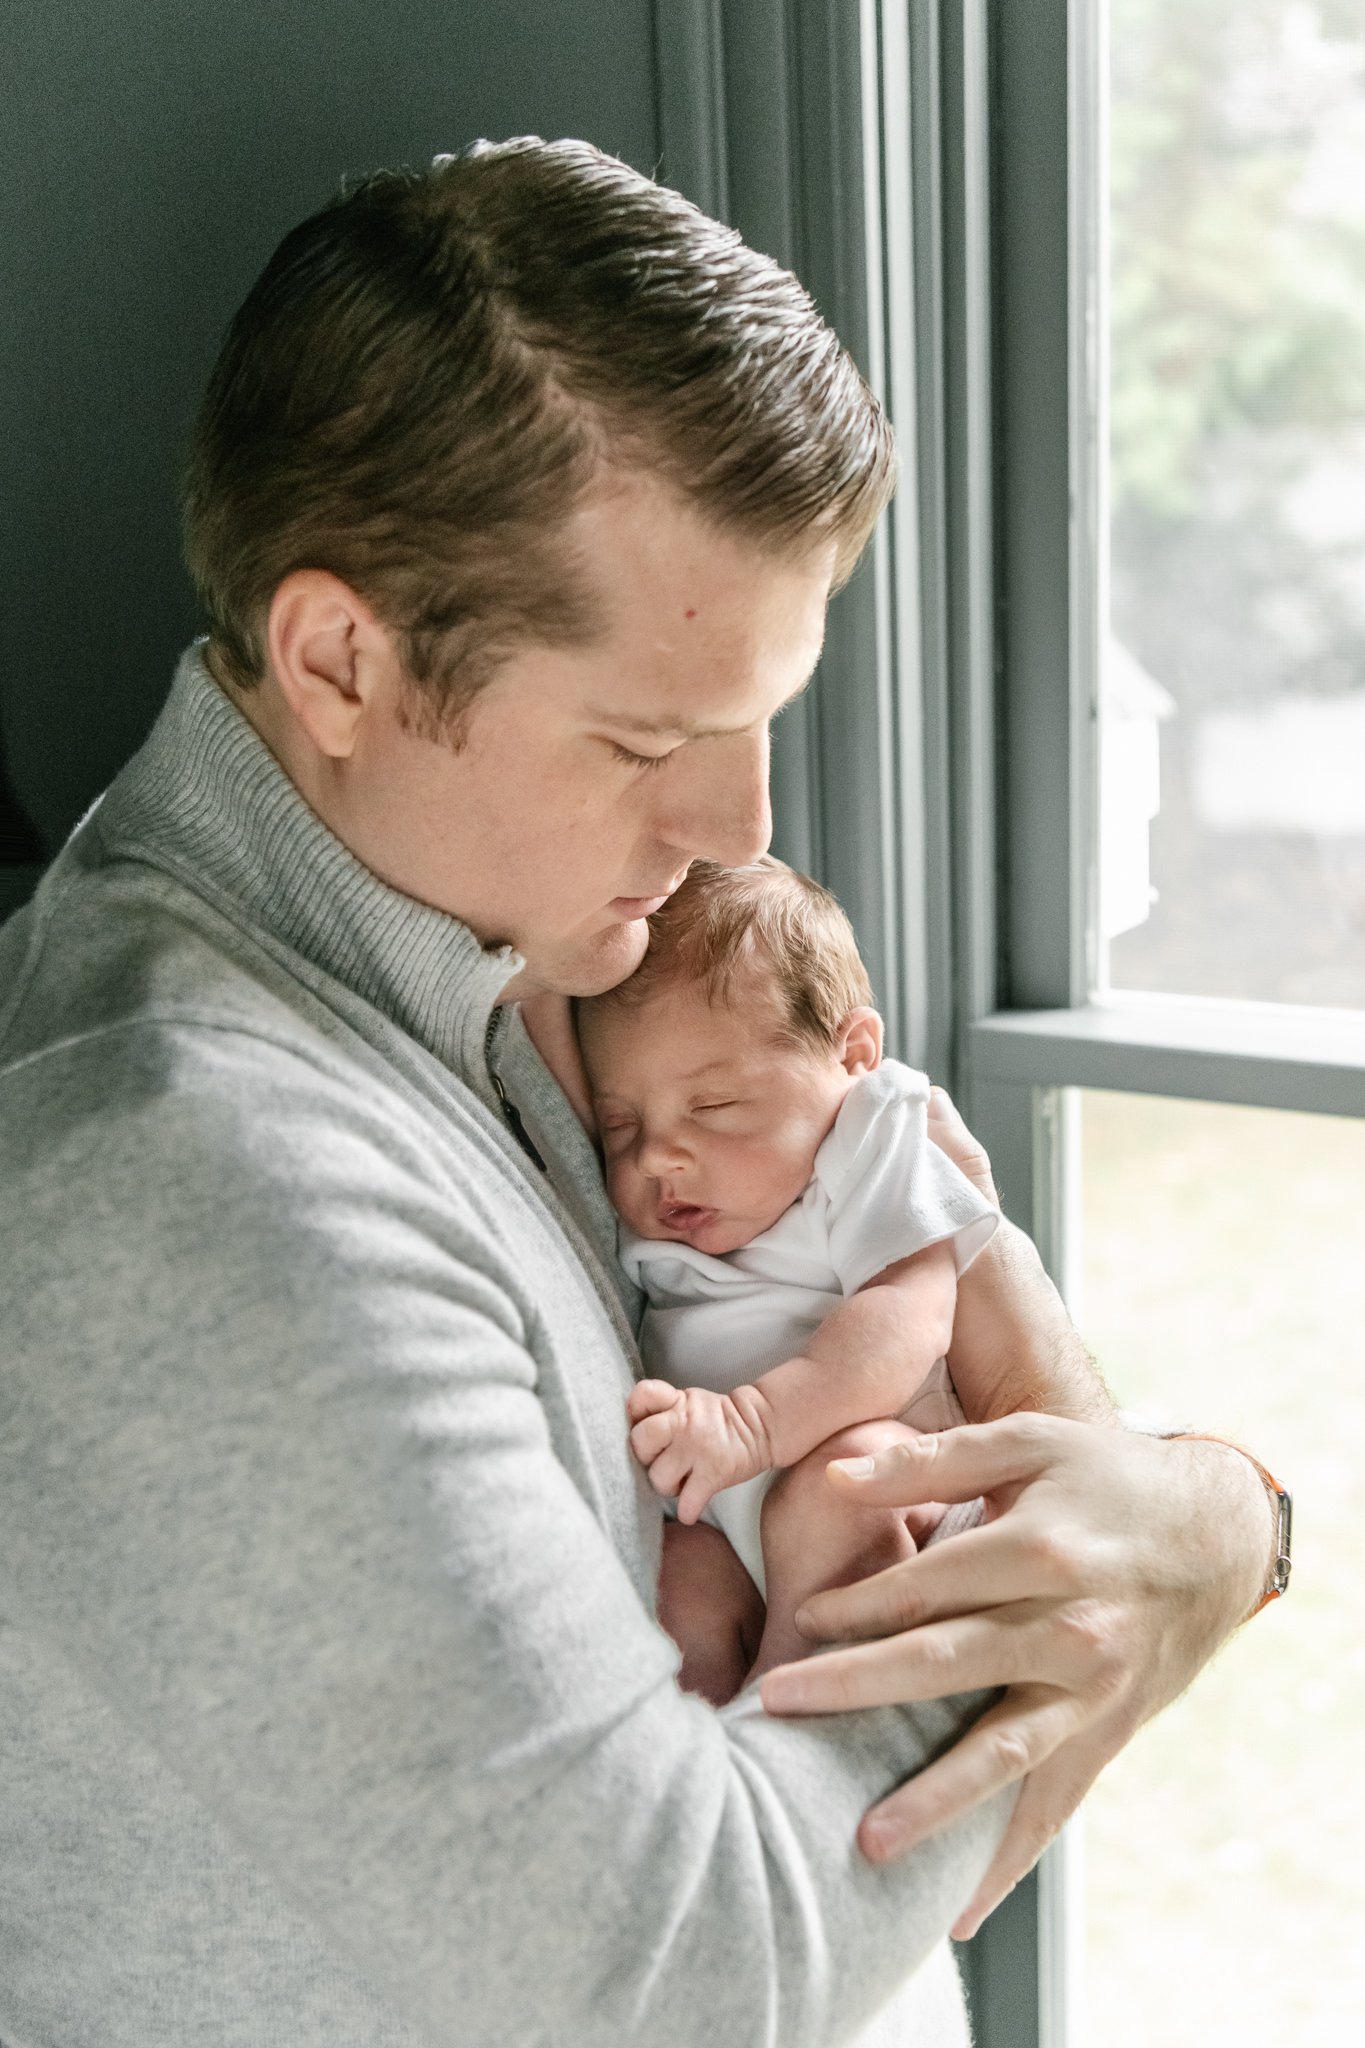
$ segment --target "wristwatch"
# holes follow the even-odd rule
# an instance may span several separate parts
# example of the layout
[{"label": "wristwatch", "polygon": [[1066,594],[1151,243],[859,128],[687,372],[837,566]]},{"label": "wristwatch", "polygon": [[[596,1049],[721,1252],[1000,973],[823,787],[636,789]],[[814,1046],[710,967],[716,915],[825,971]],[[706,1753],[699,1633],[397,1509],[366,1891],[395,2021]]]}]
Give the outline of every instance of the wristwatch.
[{"label": "wristwatch", "polygon": [[1133,1411],[1123,1411],[1119,1419],[1130,1429],[1165,1440],[1207,1441],[1220,1444],[1237,1451],[1251,1463],[1257,1472],[1276,1512],[1275,1555],[1262,1597],[1247,1618],[1251,1618],[1287,1590],[1292,1568],[1292,1495],[1243,1444],[1215,1433],[1166,1426]]}]

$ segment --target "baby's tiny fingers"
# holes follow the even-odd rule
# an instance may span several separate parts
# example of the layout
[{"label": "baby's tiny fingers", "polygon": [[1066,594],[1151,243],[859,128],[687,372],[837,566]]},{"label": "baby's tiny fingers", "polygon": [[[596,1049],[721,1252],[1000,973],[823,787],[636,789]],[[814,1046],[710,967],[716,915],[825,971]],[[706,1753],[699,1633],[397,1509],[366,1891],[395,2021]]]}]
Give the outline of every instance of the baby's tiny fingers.
[{"label": "baby's tiny fingers", "polygon": [[693,1523],[699,1518],[712,1496],[715,1489],[694,1471],[684,1486],[678,1500],[678,1519],[689,1524]]},{"label": "baby's tiny fingers", "polygon": [[680,1399],[680,1390],[668,1383],[657,1379],[648,1379],[638,1383],[632,1388],[627,1401],[627,1411],[632,1421],[638,1421],[647,1416],[668,1410],[677,1405]]},{"label": "baby's tiny fingers", "polygon": [[664,1451],[675,1435],[678,1425],[678,1418],[674,1410],[668,1412],[648,1415],[633,1426],[630,1432],[631,1449],[642,1464],[649,1465]]},{"label": "baby's tiny fingers", "polygon": [[[650,1465],[649,1472],[651,1482],[660,1492],[675,1497],[681,1493],[691,1472],[693,1460],[687,1449],[672,1445],[663,1451]],[[692,1520],[696,1516],[686,1516],[679,1519]]]}]

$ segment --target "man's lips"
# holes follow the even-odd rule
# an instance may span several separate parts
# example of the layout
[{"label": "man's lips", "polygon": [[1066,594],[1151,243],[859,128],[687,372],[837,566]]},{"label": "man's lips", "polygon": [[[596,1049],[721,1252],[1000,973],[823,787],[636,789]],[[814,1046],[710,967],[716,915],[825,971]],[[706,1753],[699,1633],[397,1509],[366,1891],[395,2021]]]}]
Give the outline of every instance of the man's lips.
[{"label": "man's lips", "polygon": [[670,891],[657,896],[636,898],[621,897],[612,900],[608,907],[614,916],[626,921],[634,921],[646,919],[663,906],[669,899]]},{"label": "man's lips", "polygon": [[660,893],[642,897],[619,897],[612,900],[608,907],[615,916],[632,921],[647,918],[663,906],[681,885],[688,871],[686,867],[681,874],[669,882]]}]

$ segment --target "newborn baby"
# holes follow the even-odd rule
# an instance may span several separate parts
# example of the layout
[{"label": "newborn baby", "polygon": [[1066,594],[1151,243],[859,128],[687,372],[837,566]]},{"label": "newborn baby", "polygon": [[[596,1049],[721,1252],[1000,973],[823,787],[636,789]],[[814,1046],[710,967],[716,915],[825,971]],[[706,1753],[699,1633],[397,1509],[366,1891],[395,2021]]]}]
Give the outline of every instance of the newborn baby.
[{"label": "newborn baby", "polygon": [[[882,1027],[849,923],[827,891],[768,856],[740,870],[699,863],[652,924],[647,959],[625,985],[578,1005],[579,1033],[612,1201],[621,1220],[621,1260],[649,1297],[640,1342],[648,1373],[630,1397],[631,1443],[659,1493],[677,1497],[678,1539],[702,1516],[726,1535],[768,1606],[756,1656],[752,1630],[718,1645],[707,1596],[717,1554],[666,1541],[659,1615],[683,1651],[683,1680],[713,1698],[730,1696],[744,1678],[810,1649],[792,1620],[802,1600],[823,1586],[846,1582],[914,1548],[905,1516],[853,1504],[825,1479],[827,1460],[876,1448],[906,1427],[939,1429],[961,1419],[943,1360],[951,1335],[958,1274],[994,1231],[996,1212],[926,1136],[927,1079],[882,1055]],[[808,1478],[773,1488],[779,1473]]]}]

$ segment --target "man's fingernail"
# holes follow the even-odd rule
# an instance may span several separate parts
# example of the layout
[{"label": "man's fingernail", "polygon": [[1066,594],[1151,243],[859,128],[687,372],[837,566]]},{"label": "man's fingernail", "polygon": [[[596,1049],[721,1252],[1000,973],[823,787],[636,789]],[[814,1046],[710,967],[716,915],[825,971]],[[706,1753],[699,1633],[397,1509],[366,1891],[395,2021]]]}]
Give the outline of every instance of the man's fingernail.
[{"label": "man's fingernail", "polygon": [[870,1455],[831,1461],[834,1467],[847,1475],[858,1478],[869,1476],[875,1469],[876,1461]]},{"label": "man's fingernail", "polygon": [[761,1696],[765,1709],[772,1712],[784,1712],[799,1711],[803,1704],[803,1684],[799,1673],[780,1670],[767,1674],[761,1682]]},{"label": "man's fingernail", "polygon": [[801,1606],[796,1612],[793,1618],[795,1627],[802,1635],[813,1635],[815,1632],[810,1612],[807,1607]]}]

